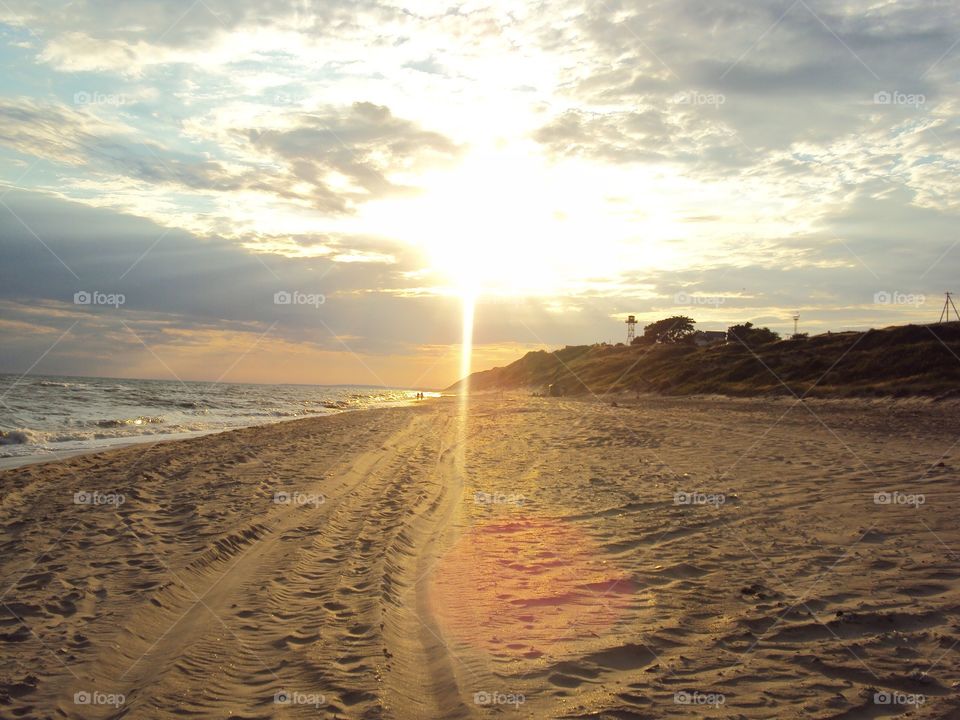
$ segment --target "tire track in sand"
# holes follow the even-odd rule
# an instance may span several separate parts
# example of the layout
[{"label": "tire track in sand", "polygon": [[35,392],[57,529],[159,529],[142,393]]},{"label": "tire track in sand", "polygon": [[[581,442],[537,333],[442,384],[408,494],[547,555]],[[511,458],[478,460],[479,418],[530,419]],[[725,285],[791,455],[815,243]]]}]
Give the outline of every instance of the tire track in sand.
[{"label": "tire track in sand", "polygon": [[205,716],[231,705],[246,717],[316,717],[317,706],[274,704],[274,693],[283,690],[302,696],[323,697],[325,710],[350,716],[459,716],[466,713],[452,682],[453,672],[441,643],[422,625],[424,604],[416,603],[413,616],[403,605],[418,596],[418,576],[429,563],[428,549],[440,534],[459,494],[439,460],[450,437],[449,420],[416,412],[407,426],[376,448],[348,459],[326,475],[340,479],[343,490],[319,507],[272,506],[251,523],[215,544],[166,587],[148,594],[108,642],[101,642],[57,706],[61,717],[90,717],[92,708],[74,705],[73,692],[103,686],[127,695],[121,714],[132,712],[138,717],[165,717],[171,714]]}]

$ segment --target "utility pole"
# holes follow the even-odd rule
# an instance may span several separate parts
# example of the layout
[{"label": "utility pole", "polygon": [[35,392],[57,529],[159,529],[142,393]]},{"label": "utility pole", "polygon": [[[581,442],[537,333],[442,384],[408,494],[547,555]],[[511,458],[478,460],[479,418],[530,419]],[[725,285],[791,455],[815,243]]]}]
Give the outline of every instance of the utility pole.
[{"label": "utility pole", "polygon": [[956,315],[958,321],[960,321],[960,315],[952,299],[952,292],[945,292],[945,303],[943,307],[939,321],[939,323],[950,322],[951,310],[952,309],[954,315]]}]

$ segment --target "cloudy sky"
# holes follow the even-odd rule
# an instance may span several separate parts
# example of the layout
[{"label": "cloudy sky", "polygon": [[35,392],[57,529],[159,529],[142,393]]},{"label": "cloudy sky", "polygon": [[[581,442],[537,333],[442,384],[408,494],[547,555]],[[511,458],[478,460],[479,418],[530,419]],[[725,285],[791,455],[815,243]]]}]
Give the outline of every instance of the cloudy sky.
[{"label": "cloudy sky", "polygon": [[746,320],[789,332],[796,309],[809,332],[937,320],[944,289],[960,290],[958,79],[960,75],[960,6],[953,0],[683,0],[520,3],[224,0],[76,0],[72,2],[0,0],[0,371],[194,379],[445,386],[458,376],[463,296],[477,296],[474,368],[503,364],[534,348],[622,339],[627,313],[649,320],[682,312],[709,330]]}]

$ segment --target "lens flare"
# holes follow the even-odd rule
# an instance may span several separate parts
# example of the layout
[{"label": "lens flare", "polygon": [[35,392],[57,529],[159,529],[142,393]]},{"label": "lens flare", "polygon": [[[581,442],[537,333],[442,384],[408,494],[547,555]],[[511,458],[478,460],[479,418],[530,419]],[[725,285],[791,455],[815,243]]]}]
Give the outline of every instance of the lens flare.
[{"label": "lens flare", "polygon": [[599,559],[602,554],[589,537],[570,525],[521,513],[479,520],[441,559],[432,578],[431,601],[442,630],[460,649],[473,649],[491,657],[536,659],[547,653],[558,656],[570,644],[608,633],[617,622],[629,615],[636,599],[636,586],[629,573]]},{"label": "lens flare", "polygon": [[462,334],[461,345],[460,376],[463,380],[462,391],[465,396],[469,389],[469,375],[471,371],[472,361],[474,318],[477,297],[477,293],[472,290],[465,290],[461,295],[462,307]]}]

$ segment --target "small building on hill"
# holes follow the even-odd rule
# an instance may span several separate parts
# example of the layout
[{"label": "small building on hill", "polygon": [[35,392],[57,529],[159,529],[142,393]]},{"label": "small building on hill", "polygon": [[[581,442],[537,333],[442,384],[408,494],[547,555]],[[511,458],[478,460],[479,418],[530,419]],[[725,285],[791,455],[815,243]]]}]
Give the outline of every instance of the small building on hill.
[{"label": "small building on hill", "polygon": [[693,334],[692,338],[695,345],[699,347],[703,347],[726,342],[728,334],[724,331],[702,331],[698,330]]}]

